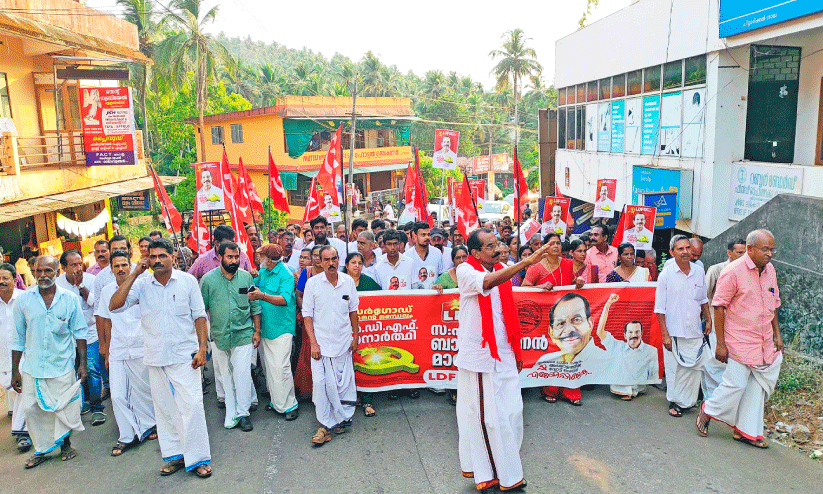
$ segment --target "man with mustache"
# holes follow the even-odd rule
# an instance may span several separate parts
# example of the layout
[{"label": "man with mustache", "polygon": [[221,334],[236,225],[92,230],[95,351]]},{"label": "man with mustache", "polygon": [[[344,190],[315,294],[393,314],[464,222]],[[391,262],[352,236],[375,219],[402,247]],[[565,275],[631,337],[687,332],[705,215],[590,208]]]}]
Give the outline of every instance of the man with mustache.
[{"label": "man with mustache", "polygon": [[[625,323],[624,330],[625,345],[619,346],[616,350],[622,355],[616,358],[619,367],[615,375],[616,379],[622,379],[632,384],[618,385],[610,385],[610,391],[615,394],[620,395],[624,401],[629,401],[645,391],[646,385],[641,383],[659,379],[659,373],[658,352],[656,348],[642,341],[643,329],[642,325],[638,320]],[[606,318],[612,301],[612,297],[617,302],[617,295],[613,294],[604,308],[601,318]],[[599,338],[603,339],[605,335],[598,334]]]},{"label": "man with mustache", "polygon": [[96,262],[86,270],[86,273],[91,274],[96,276],[102,270],[109,265],[110,247],[109,241],[103,239],[95,241],[94,248],[94,253]]},{"label": "man with mustache", "polygon": [[254,349],[260,345],[261,331],[261,308],[258,300],[249,300],[249,291],[254,285],[252,275],[239,267],[240,259],[240,248],[235,242],[223,242],[217,247],[221,260],[221,265],[208,273],[201,280],[200,287],[206,311],[210,314],[210,326],[211,336],[214,342],[213,352],[216,365],[223,370],[216,378],[221,380],[225,396],[225,412],[224,427],[228,429],[239,427],[244,432],[249,432],[254,429],[249,417],[251,406],[255,393],[250,371]]},{"label": "man with mustache", "polygon": [[324,216],[319,216],[312,219],[310,223],[313,236],[313,241],[305,246],[310,249],[316,245],[330,245],[336,249],[339,259],[339,268],[343,267],[345,263],[346,251],[346,243],[338,239],[331,236],[328,230],[330,223]]},{"label": "man with mustache", "polygon": [[[212,249],[199,256],[191,266],[187,272],[192,275],[199,281],[207,273],[220,266],[221,262],[220,257],[217,252],[218,246],[224,242],[234,242],[236,239],[236,233],[229,225],[217,225],[212,232]],[[252,266],[246,253],[240,252],[239,267],[249,272],[254,276],[258,273]]]},{"label": "man with mustache", "polygon": [[11,434],[16,437],[17,449],[22,453],[28,451],[32,445],[25,420],[25,414],[22,408],[22,395],[14,390],[11,386],[12,370],[12,351],[11,347],[16,330],[13,315],[13,309],[17,300],[23,291],[15,287],[16,269],[12,264],[0,263],[0,384],[5,390],[8,403],[9,414],[12,415]]},{"label": "man with mustache", "polygon": [[376,281],[385,290],[410,289],[414,278],[414,261],[410,258],[400,252],[402,240],[401,232],[394,230],[388,230],[384,232],[383,239],[384,245],[386,249],[386,254],[383,254],[375,266]]},{"label": "man with mustache", "polygon": [[[48,459],[47,454],[59,446],[61,460],[66,461],[76,457],[76,451],[71,447],[70,432],[84,430],[80,415],[81,406],[80,387],[87,374],[86,340],[89,330],[80,302],[80,298],[56,284],[59,263],[53,256],[40,256],[35,263],[36,289],[28,290],[20,295],[13,310],[15,333],[12,343],[12,388],[23,395],[22,407],[36,452],[25,464],[25,468],[33,468]],[[75,357],[78,361],[75,373]]]},{"label": "man with mustache", "polygon": [[[207,361],[208,335],[204,302],[196,279],[188,273],[173,269],[173,247],[169,239],[158,239],[149,245],[149,258],[141,260],[112,296],[109,306],[109,312],[119,313],[139,304],[144,342],[144,362],[148,370],[161,454],[167,463],[160,470],[161,475],[170,475],[184,467],[203,479],[212,475],[210,449],[204,411],[200,369]],[[150,265],[154,271],[150,277],[141,277]]]},{"label": "man with mustache", "polygon": [[140,326],[140,306],[134,306],[120,313],[109,312],[109,304],[112,296],[118,287],[125,282],[132,269],[127,251],[119,250],[111,253],[110,260],[116,281],[104,287],[95,314],[100,322],[98,327],[106,346],[100,351],[105,357],[105,366],[110,373],[112,408],[119,430],[119,438],[111,453],[112,456],[119,456],[127,450],[147,439],[156,439],[157,435],[148,372],[144,363],[144,349],[143,336]]},{"label": "man with mustache", "polygon": [[439,249],[431,245],[430,230],[429,224],[425,222],[415,222],[410,229],[414,245],[404,253],[414,262],[414,272],[418,274],[415,281],[412,283],[411,288],[422,289],[430,289],[437,278],[441,275],[444,270],[444,265],[443,254]]}]

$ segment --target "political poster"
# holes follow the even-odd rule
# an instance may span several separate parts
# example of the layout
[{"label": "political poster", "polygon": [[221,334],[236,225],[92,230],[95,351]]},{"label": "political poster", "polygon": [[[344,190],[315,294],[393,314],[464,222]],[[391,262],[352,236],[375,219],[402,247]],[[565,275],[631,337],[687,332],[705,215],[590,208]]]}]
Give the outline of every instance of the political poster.
[{"label": "political poster", "polygon": [[81,114],[81,123],[87,166],[106,165],[137,165],[137,156],[135,150],[135,133],[134,114],[130,87],[79,87],[79,102]]},{"label": "political poster", "polygon": [[[662,368],[662,339],[653,310],[655,290],[654,283],[616,287],[585,287],[580,290],[556,289],[549,291],[514,288],[514,298],[521,321],[523,370],[520,374],[521,387],[533,387],[550,385],[574,388],[587,384],[642,385],[660,383]],[[375,292],[360,294],[358,348],[353,357],[357,389],[364,391],[382,391],[395,389],[428,387],[457,389],[457,369],[453,361],[457,354],[460,305],[458,290],[445,290],[441,296],[432,291],[408,290],[386,295]],[[403,295],[401,305],[396,295]]]},{"label": "political poster", "polygon": [[520,245],[524,245],[528,243],[531,238],[536,234],[540,234],[539,233],[541,229],[541,224],[533,219],[529,218],[522,223],[519,228],[519,233]]},{"label": "political poster", "polygon": [[541,226],[541,235],[544,236],[551,232],[559,234],[561,238],[561,241],[565,241],[567,236],[568,226],[566,221],[568,217],[570,202],[570,198],[560,197],[546,197],[543,212],[543,222]]},{"label": "political poster", "polygon": [[491,172],[504,172],[509,171],[509,157],[508,153],[502,153],[500,154],[493,154],[491,157]]},{"label": "political poster", "polygon": [[636,250],[648,250],[652,248],[653,237],[653,233],[655,226],[656,208],[652,206],[631,205],[627,205],[622,219],[623,223],[623,242],[632,243]]},{"label": "political poster", "polygon": [[451,130],[439,129],[435,129],[435,137],[433,159],[432,164],[433,168],[449,170],[455,170],[457,163],[457,156],[460,132]]},{"label": "political poster", "polygon": [[599,179],[597,183],[596,198],[594,204],[595,205],[593,215],[594,218],[613,218],[615,213],[616,207],[615,201],[616,193],[616,179]]},{"label": "political poster", "polygon": [[196,186],[197,190],[196,197],[197,204],[199,211],[203,212],[208,211],[221,211],[226,209],[225,204],[224,186],[222,180],[224,176],[220,172],[221,162],[201,162],[195,163],[196,177]]},{"label": "political poster", "polygon": [[490,170],[491,162],[491,158],[487,155],[482,156],[478,156],[474,157],[473,172],[475,174],[488,173]]}]

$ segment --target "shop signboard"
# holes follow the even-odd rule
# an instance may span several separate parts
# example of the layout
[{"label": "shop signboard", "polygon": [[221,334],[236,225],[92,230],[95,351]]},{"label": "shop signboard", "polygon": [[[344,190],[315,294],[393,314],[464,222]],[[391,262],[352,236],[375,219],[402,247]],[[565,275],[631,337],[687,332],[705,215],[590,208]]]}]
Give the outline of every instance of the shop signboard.
[{"label": "shop signboard", "polygon": [[757,29],[818,12],[823,11],[823,3],[818,0],[720,0],[719,17],[719,37],[723,38]]}]

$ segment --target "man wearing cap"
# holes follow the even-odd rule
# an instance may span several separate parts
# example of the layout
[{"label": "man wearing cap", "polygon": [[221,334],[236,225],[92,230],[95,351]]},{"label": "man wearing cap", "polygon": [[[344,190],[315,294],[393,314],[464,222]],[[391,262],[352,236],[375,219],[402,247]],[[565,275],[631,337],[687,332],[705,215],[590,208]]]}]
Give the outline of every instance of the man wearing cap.
[{"label": "man wearing cap", "polygon": [[443,272],[447,271],[453,267],[453,263],[451,260],[451,247],[446,246],[447,238],[447,232],[441,228],[433,228],[430,232],[430,245],[440,250],[442,254]]}]

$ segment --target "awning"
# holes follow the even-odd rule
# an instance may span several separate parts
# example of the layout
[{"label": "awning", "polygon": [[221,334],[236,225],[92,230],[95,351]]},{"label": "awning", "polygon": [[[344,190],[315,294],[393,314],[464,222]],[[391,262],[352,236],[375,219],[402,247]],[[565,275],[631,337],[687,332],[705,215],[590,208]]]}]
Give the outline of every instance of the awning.
[{"label": "awning", "polygon": [[[119,182],[96,186],[53,195],[23,200],[6,204],[0,205],[0,223],[6,222],[48,212],[90,204],[104,199],[146,190],[153,189],[154,185],[151,177],[143,177]],[[161,176],[161,182],[165,185],[175,185],[183,181],[187,177]]]},{"label": "awning", "polygon": [[[408,163],[397,163],[395,164],[390,164],[374,166],[358,167],[353,167],[353,172],[355,175],[360,174],[395,170],[408,168]],[[309,178],[313,178],[318,174],[318,170],[308,170],[296,172],[299,174]],[[348,165],[344,164],[343,169],[344,175],[348,176]]]}]

